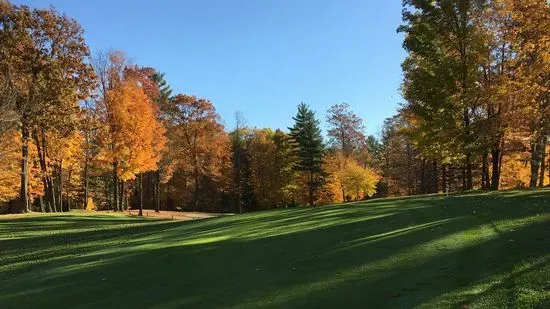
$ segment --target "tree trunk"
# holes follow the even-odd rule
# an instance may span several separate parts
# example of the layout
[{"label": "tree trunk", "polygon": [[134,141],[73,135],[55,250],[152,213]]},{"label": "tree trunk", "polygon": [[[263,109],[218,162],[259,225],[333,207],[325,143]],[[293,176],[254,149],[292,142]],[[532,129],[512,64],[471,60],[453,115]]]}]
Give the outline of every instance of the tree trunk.
[{"label": "tree trunk", "polygon": [[540,168],[540,149],[539,149],[541,139],[540,137],[536,139],[538,140],[532,142],[531,145],[531,155],[530,168],[531,172],[530,179],[530,188],[536,188],[537,184],[539,168]]},{"label": "tree trunk", "polygon": [[486,190],[490,188],[489,171],[488,155],[488,151],[486,150],[485,150],[482,156],[482,182],[481,180],[482,189]]},{"label": "tree trunk", "polygon": [[160,171],[158,170],[155,172],[154,179],[155,177],[154,190],[155,208],[155,212],[159,213],[160,211]]},{"label": "tree trunk", "polygon": [[462,166],[461,176],[462,180],[462,191],[466,191],[467,190],[466,177],[466,166]]},{"label": "tree trunk", "polygon": [[448,183],[447,174],[448,164],[442,164],[442,168],[441,166],[442,172],[442,189],[444,193],[447,193],[448,191]]},{"label": "tree trunk", "polygon": [[120,205],[121,211],[127,210],[125,208],[124,199],[125,201],[125,182],[126,181],[122,180],[120,182]]},{"label": "tree trunk", "polygon": [[139,211],[138,216],[143,216],[143,173],[140,173],[139,176]]},{"label": "tree trunk", "polygon": [[71,189],[71,183],[70,183],[72,171],[70,169],[68,172],[67,187],[66,191],[67,203],[67,211],[70,212],[71,210],[71,201],[70,197]]},{"label": "tree trunk", "polygon": [[471,155],[469,152],[466,157],[467,162],[466,167],[466,189],[469,190],[473,189],[473,179],[472,170]]},{"label": "tree trunk", "polygon": [[[465,153],[465,161],[464,172],[463,189],[466,190],[471,190],[473,187],[472,164],[472,155],[468,147],[470,143],[471,130],[470,129],[470,123],[471,123],[469,110],[470,109],[466,108],[463,113],[465,133],[465,140],[463,145]],[[464,89],[466,77],[464,75],[462,83],[463,91],[466,90]]]},{"label": "tree trunk", "polygon": [[432,181],[432,187],[433,185],[432,193],[438,193],[439,191],[438,171],[438,167],[437,160],[433,160]]},{"label": "tree trunk", "polygon": [[[415,174],[413,170],[414,168],[414,158],[412,154],[412,148],[409,142],[407,140],[406,144],[407,162],[407,183],[408,195],[413,195],[414,193],[414,185],[415,181],[414,178],[414,174]],[[390,162],[387,162],[388,166],[391,166]]]},{"label": "tree trunk", "polygon": [[110,210],[111,210],[112,206],[110,196],[110,189],[108,184],[107,177],[105,177],[104,186],[106,202],[107,202],[107,209]]},{"label": "tree trunk", "polygon": [[56,192],[56,188],[55,181],[53,177],[49,177],[50,195],[50,196],[54,214],[55,213],[57,212],[57,205],[56,201],[57,197]]},{"label": "tree trunk", "polygon": [[60,161],[60,162],[56,169],[57,173],[58,184],[59,202],[60,212],[63,212],[63,186],[62,167],[62,161]]},{"label": "tree trunk", "polygon": [[547,138],[545,135],[542,139],[542,142],[540,146],[540,174],[538,186],[540,187],[544,187],[545,174],[546,166],[546,152]]},{"label": "tree trunk", "polygon": [[86,209],[88,201],[89,193],[89,188],[88,161],[89,160],[87,151],[89,151],[86,148],[86,156],[84,164],[84,207],[82,208]]},{"label": "tree trunk", "polygon": [[171,188],[171,183],[170,180],[167,184],[166,195],[166,208],[169,210],[174,210],[172,199]]},{"label": "tree trunk", "polygon": [[421,194],[425,194],[427,193],[426,186],[426,159],[422,159],[422,160],[420,163],[420,192]]},{"label": "tree trunk", "polygon": [[29,149],[28,145],[29,143],[29,132],[28,123],[24,114],[21,128],[22,138],[22,142],[21,155],[22,153],[21,162],[21,173],[20,196],[20,207],[19,211],[23,213],[28,212],[30,207],[29,203],[28,182],[28,171]]},{"label": "tree trunk", "polygon": [[343,201],[345,204],[346,200],[346,196],[345,191],[342,187],[342,195]]},{"label": "tree trunk", "polygon": [[[194,206],[193,210],[196,211],[198,210],[199,202],[199,177],[198,168],[199,167],[195,166],[194,173]],[[194,161],[197,162],[197,160]]]},{"label": "tree trunk", "polygon": [[113,199],[114,205],[113,203],[113,208],[115,212],[119,210],[119,182],[117,170],[118,166],[117,162],[113,163],[113,178],[114,194]]},{"label": "tree trunk", "polygon": [[495,148],[491,150],[492,169],[491,190],[499,190],[500,180],[501,163],[502,153],[502,149],[500,148]]},{"label": "tree trunk", "polygon": [[309,180],[309,206],[314,206],[314,194],[313,171],[310,171]]},{"label": "tree trunk", "polygon": [[41,196],[39,197],[40,203],[41,212],[43,213],[45,212],[45,208],[43,198],[43,196]]},{"label": "tree trunk", "polygon": [[33,138],[36,144],[38,157],[42,175],[42,180],[44,189],[43,190],[43,195],[46,199],[46,203],[48,206],[48,212],[53,212],[52,205],[54,203],[55,197],[53,199],[51,183],[52,185],[51,177],[49,174],[46,161],[46,150],[45,139],[43,131],[41,133],[41,138],[39,138],[37,130],[33,130]]}]

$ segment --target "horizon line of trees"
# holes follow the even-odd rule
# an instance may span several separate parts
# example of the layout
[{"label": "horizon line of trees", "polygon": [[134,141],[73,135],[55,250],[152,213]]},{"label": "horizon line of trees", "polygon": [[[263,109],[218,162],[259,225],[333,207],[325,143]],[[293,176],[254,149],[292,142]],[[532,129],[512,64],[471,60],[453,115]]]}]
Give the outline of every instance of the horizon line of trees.
[{"label": "horizon line of trees", "polygon": [[403,25],[397,30],[405,34],[404,47],[409,54],[403,63],[404,80],[401,90],[406,101],[395,116],[386,119],[379,137],[364,135],[364,121],[345,103],[333,105],[327,112],[326,141],[314,111],[305,103],[298,104],[293,126],[286,130],[248,127],[241,112],[235,114],[235,127],[227,131],[211,100],[186,94],[174,94],[163,74],[155,69],[130,63],[124,52],[113,50],[91,56],[80,26],[76,21],[52,9],[33,9],[0,0],[0,201],[1,211],[22,212],[32,211],[55,212],[77,209],[95,209],[119,211],[130,209],[180,210],[224,212],[244,212],[281,207],[324,204],[361,200],[367,198],[469,190],[544,186],[547,182],[548,165],[550,44],[550,7],[544,0],[404,0]]}]

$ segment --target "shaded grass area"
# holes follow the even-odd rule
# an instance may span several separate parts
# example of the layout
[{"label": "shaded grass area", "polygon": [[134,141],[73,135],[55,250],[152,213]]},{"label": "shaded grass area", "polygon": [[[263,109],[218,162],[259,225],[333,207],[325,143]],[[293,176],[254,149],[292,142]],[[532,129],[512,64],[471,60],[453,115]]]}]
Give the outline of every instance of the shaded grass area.
[{"label": "shaded grass area", "polygon": [[550,308],[550,191],[513,191],[512,192],[379,200],[309,209],[286,209],[188,222],[156,220],[109,215],[70,214],[0,219],[0,308],[357,308]]}]

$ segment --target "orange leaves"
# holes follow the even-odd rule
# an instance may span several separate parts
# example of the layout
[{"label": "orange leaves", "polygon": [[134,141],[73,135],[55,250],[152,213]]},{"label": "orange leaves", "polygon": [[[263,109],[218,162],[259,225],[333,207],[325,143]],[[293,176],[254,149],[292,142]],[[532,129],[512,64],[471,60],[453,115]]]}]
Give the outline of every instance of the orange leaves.
[{"label": "orange leaves", "polygon": [[0,156],[0,203],[5,202],[17,197],[19,191],[20,179],[19,169],[20,159],[19,146],[21,142],[19,134],[16,131],[12,130],[0,137]]},{"label": "orange leaves", "polygon": [[106,93],[105,110],[102,117],[106,125],[105,135],[102,140],[104,146],[100,158],[111,164],[117,164],[118,168],[117,172],[123,180],[133,179],[139,173],[157,169],[157,164],[160,159],[160,154],[165,145],[164,128],[157,120],[156,110],[150,99],[134,79],[127,79]]},{"label": "orange leaves", "polygon": [[[216,197],[210,193],[216,192],[215,187],[220,192],[224,190],[229,161],[229,141],[228,136],[219,120],[220,118],[211,102],[207,100],[181,94],[174,97],[167,108],[166,119],[169,130],[170,150],[166,153],[167,169],[168,173],[174,177],[170,180],[176,188],[183,189],[177,193],[187,203],[193,200],[196,206],[205,200],[210,200]],[[192,196],[189,195],[190,190],[185,187],[192,185]],[[207,193],[203,192],[204,189],[212,189]]]}]

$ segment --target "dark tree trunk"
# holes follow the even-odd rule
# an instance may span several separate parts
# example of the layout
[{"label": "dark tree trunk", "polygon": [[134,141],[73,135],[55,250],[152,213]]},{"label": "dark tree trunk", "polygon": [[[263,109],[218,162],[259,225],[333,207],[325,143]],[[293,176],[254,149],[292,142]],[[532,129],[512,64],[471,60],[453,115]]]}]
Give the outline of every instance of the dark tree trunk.
[{"label": "dark tree trunk", "polygon": [[171,182],[168,182],[167,184],[166,201],[166,205],[167,209],[172,210],[174,209],[173,200],[172,202],[172,197]]},{"label": "dark tree trunk", "polygon": [[495,148],[491,150],[492,170],[491,189],[494,190],[499,190],[500,182],[501,161],[502,155],[502,149],[500,148]]},{"label": "dark tree trunk", "polygon": [[68,173],[67,186],[66,192],[67,200],[67,211],[71,212],[71,200],[70,196],[71,192],[71,181],[70,183],[72,171],[70,169]]},{"label": "dark tree trunk", "polygon": [[87,152],[89,150],[86,150],[86,156],[84,164],[84,207],[82,208],[86,209],[88,203],[89,193],[89,183],[88,160],[89,160]]},{"label": "dark tree trunk", "polygon": [[[464,190],[471,190],[473,187],[472,162],[472,155],[470,150],[467,149],[470,144],[470,135],[471,137],[470,123],[471,123],[469,110],[467,107],[463,113],[465,133],[465,140],[463,145],[465,153],[465,159],[463,187]],[[464,88],[464,81],[463,86]]]},{"label": "dark tree trunk", "polygon": [[107,177],[105,177],[105,183],[104,181],[105,186],[104,187],[105,193],[105,197],[107,205],[107,209],[110,210],[111,210],[112,206],[110,194],[111,193],[110,190]]},{"label": "dark tree trunk", "polygon": [[143,216],[143,175],[141,172],[139,175],[139,211],[138,216]]},{"label": "dark tree trunk", "polygon": [[59,165],[56,165],[56,168],[53,170],[56,171],[57,177],[58,189],[59,199],[58,197],[59,203],[59,208],[60,212],[63,212],[63,186],[62,167],[62,161],[60,161]]},{"label": "dark tree trunk", "polygon": [[[199,209],[199,193],[200,188],[199,183],[199,173],[197,164],[195,164],[194,173],[194,203],[193,210],[196,211]],[[197,159],[195,159],[195,162],[197,162]]]},{"label": "dark tree trunk", "polygon": [[438,165],[437,160],[433,160],[433,163],[432,168],[433,166],[432,175],[432,182],[433,188],[432,193],[438,193],[439,191],[438,171]]},{"label": "dark tree trunk", "polygon": [[[413,195],[415,190],[415,182],[414,175],[416,174],[414,171],[414,158],[412,152],[412,148],[409,142],[407,140],[406,144],[407,162],[407,176],[406,174],[407,181],[407,185],[408,195]],[[388,162],[388,167],[392,164]]]},{"label": "dark tree trunk", "polygon": [[541,143],[540,150],[540,173],[538,186],[540,187],[544,187],[545,174],[546,168],[546,152],[547,138],[548,137],[544,136]]},{"label": "dark tree trunk", "polygon": [[531,145],[531,156],[530,167],[531,171],[530,180],[530,188],[536,188],[537,184],[538,176],[540,165],[540,149],[541,139],[540,137],[536,139],[538,140],[532,142]]},{"label": "dark tree trunk", "polygon": [[490,188],[489,169],[488,155],[488,151],[487,150],[483,152],[482,161],[482,182],[481,180],[482,185],[482,189],[486,190]]},{"label": "dark tree trunk", "polygon": [[45,208],[44,203],[43,196],[41,196],[39,197],[41,212],[43,213],[45,212]]},{"label": "dark tree trunk", "polygon": [[442,172],[442,189],[444,193],[447,193],[448,191],[448,177],[447,172],[448,168],[448,164],[442,164],[442,168],[441,166]]},{"label": "dark tree trunk", "polygon": [[423,194],[427,193],[426,186],[426,161],[427,160],[423,159],[422,160],[420,163],[420,193]]},{"label": "dark tree trunk", "polygon": [[[43,189],[44,194],[43,194],[46,199],[46,203],[48,206],[48,211],[50,212],[54,211],[55,207],[54,203],[55,199],[53,195],[52,179],[48,171],[46,160],[46,151],[45,138],[42,131],[41,135],[43,135],[39,139],[38,133],[35,129],[33,132],[33,137],[37,148],[37,152],[40,166],[42,175],[42,179],[44,190]],[[52,209],[52,205],[54,205],[54,209]]]},{"label": "dark tree trunk", "polygon": [[23,213],[28,212],[30,207],[29,203],[28,184],[28,170],[29,150],[28,146],[29,142],[29,132],[28,123],[24,114],[21,129],[22,136],[21,159],[21,172],[20,195],[20,206],[19,211]]},{"label": "dark tree trunk", "polygon": [[124,200],[125,202],[125,182],[126,181],[122,180],[120,182],[120,205],[121,211],[127,210],[125,208]]},{"label": "dark tree trunk", "polygon": [[314,175],[313,171],[310,171],[309,180],[309,199],[308,197],[309,202],[309,206],[314,206],[314,182],[313,184]]},{"label": "dark tree trunk", "polygon": [[154,192],[155,208],[155,212],[159,213],[160,211],[160,171],[157,170],[155,173],[154,178],[155,179],[154,184]]},{"label": "dark tree trunk", "polygon": [[115,163],[113,163],[113,181],[114,193],[113,200],[114,204],[113,205],[113,209],[115,212],[119,210],[119,180],[117,171],[118,165],[115,161]]},{"label": "dark tree trunk", "polygon": [[52,176],[48,176],[49,187],[50,195],[50,199],[52,207],[54,213],[57,212],[57,206],[58,204],[56,190],[55,176],[53,172],[52,171]]},{"label": "dark tree trunk", "polygon": [[462,183],[462,190],[465,191],[467,190],[466,177],[466,166],[463,166],[462,169],[461,173]]},{"label": "dark tree trunk", "polygon": [[467,162],[466,167],[466,190],[471,190],[473,187],[473,178],[472,171],[471,154],[468,153],[466,157]]}]

